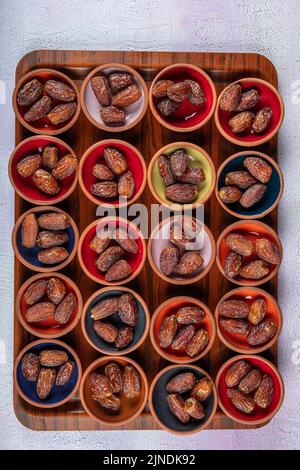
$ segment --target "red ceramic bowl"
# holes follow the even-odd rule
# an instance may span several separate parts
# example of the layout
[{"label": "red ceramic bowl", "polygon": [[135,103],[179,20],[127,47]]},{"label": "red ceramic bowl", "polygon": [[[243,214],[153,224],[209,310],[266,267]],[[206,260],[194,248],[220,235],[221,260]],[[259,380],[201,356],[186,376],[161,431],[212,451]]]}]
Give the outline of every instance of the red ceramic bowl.
[{"label": "red ceramic bowl", "polygon": [[[204,71],[195,65],[184,63],[171,65],[161,70],[152,82],[149,93],[149,102],[152,113],[159,123],[168,129],[179,132],[186,132],[198,129],[207,123],[212,116],[216,105],[216,94],[215,87],[212,80]],[[188,79],[191,79],[199,83],[206,97],[206,102],[198,106],[193,105],[187,99],[182,103],[178,109],[172,116],[164,117],[157,108],[158,103],[160,99],[153,97],[152,92],[153,87],[157,81],[166,79],[178,82]]]},{"label": "red ceramic bowl", "polygon": [[[139,230],[134,224],[125,219],[118,217],[106,217],[95,221],[88,225],[81,235],[79,240],[78,251],[78,257],[80,265],[87,276],[96,282],[106,285],[121,285],[129,282],[137,276],[143,267],[146,259],[146,244],[141,232]],[[97,230],[104,229],[108,224],[113,230],[117,228],[128,230],[129,236],[135,239],[138,246],[138,254],[132,254],[126,253],[124,257],[130,265],[132,269],[132,275],[122,280],[118,281],[109,282],[105,280],[105,273],[100,272],[95,265],[96,260],[98,256],[94,251],[90,249],[90,243]]]},{"label": "red ceramic bowl", "polygon": [[284,105],[281,96],[275,87],[266,81],[258,78],[243,78],[233,83],[240,83],[243,92],[244,92],[254,87],[259,92],[260,98],[256,106],[250,110],[256,112],[266,106],[270,107],[273,111],[273,115],[269,126],[265,132],[261,134],[257,134],[249,132],[238,134],[234,134],[229,127],[228,122],[235,112],[230,113],[221,110],[219,105],[221,97],[224,92],[231,84],[223,90],[218,99],[215,114],[215,122],[218,129],[224,138],[237,145],[249,147],[260,145],[271,139],[278,131],[282,123],[284,115]]},{"label": "red ceramic bowl", "polygon": [[[231,419],[240,423],[255,426],[265,424],[270,421],[280,408],[284,397],[284,386],[283,381],[276,367],[271,362],[264,358],[259,356],[243,355],[239,355],[231,358],[221,366],[216,378],[216,385],[218,396],[219,404],[224,413]],[[259,368],[262,373],[271,376],[274,384],[274,396],[272,401],[266,409],[262,409],[256,406],[253,413],[249,415],[238,410],[231,402],[227,396],[227,387],[225,383],[225,376],[229,367],[241,359],[243,359],[250,363],[254,367]]]},{"label": "red ceramic bowl", "polygon": [[56,137],[46,136],[34,136],[26,139],[19,143],[11,155],[9,162],[8,168],[10,180],[16,192],[24,199],[33,204],[44,205],[55,204],[64,200],[71,195],[77,185],[78,175],[77,171],[63,180],[59,181],[59,184],[61,188],[59,193],[54,196],[49,196],[38,189],[34,184],[31,176],[24,178],[17,173],[17,164],[25,157],[38,151],[41,151],[48,145],[56,146],[59,150],[60,158],[68,154],[72,154],[76,158],[73,150],[64,142]]},{"label": "red ceramic bowl", "polygon": [[[94,203],[103,207],[111,205],[115,207],[123,207],[136,201],[140,196],[144,190],[146,183],[146,167],[144,159],[138,150],[133,146],[127,142],[115,139],[108,139],[97,143],[87,149],[80,161],[79,172],[79,183],[82,190],[88,199]],[[111,199],[98,197],[92,194],[90,190],[92,184],[99,182],[92,174],[92,168],[97,163],[105,163],[103,155],[104,149],[111,146],[121,152],[126,159],[128,165],[128,169],[131,171],[135,184],[135,191],[133,196],[131,199],[123,201],[118,197]]]},{"label": "red ceramic bowl", "polygon": [[[224,295],[220,300],[215,310],[215,317],[217,328],[217,333],[219,338],[226,346],[235,351],[244,354],[258,354],[271,347],[276,343],[280,334],[282,327],[282,315],[281,310],[276,300],[267,292],[259,288],[247,287],[241,287],[232,290]],[[246,340],[246,335],[239,335],[234,333],[230,333],[223,328],[220,323],[221,314],[219,315],[218,307],[224,300],[243,300],[250,306],[253,301],[263,298],[266,303],[267,312],[264,320],[269,319],[273,319],[278,326],[277,332],[271,340],[263,344],[256,347],[250,345]]]},{"label": "red ceramic bowl", "polygon": [[[277,246],[282,260],[282,247],[280,239],[274,230],[265,223],[255,220],[241,220],[230,225],[221,233],[217,241],[217,249],[216,262],[222,274],[226,277],[224,270],[225,260],[230,251],[224,240],[229,233],[238,233],[253,241],[259,238],[267,238]],[[279,270],[280,264],[274,265],[269,264],[270,271],[268,275],[260,279],[245,279],[238,275],[234,278],[227,278],[232,282],[241,286],[257,286],[267,282],[275,276]],[[255,253],[249,257],[245,257],[243,261],[242,266],[259,259]]]},{"label": "red ceramic bowl", "polygon": [[[102,357],[94,361],[84,372],[80,386],[80,399],[85,410],[90,417],[105,425],[114,427],[126,424],[138,417],[144,409],[147,401],[148,393],[148,381],[145,373],[138,363],[126,356],[119,357],[103,356]],[[104,372],[105,365],[112,362],[116,363],[123,371],[125,366],[129,365],[134,367],[137,371],[140,377],[141,389],[141,393],[135,399],[131,400],[126,397],[122,391],[119,395],[121,402],[120,410],[116,413],[113,413],[100,406],[96,401],[92,399],[91,392],[88,385],[88,381],[90,376],[93,372],[102,373]]]},{"label": "red ceramic bowl", "polygon": [[[79,94],[74,82],[66,75],[56,70],[52,69],[43,68],[33,70],[24,75],[18,82],[14,90],[12,99],[14,111],[19,122],[30,131],[37,134],[57,135],[66,131],[74,125],[79,116],[81,108]],[[75,100],[77,107],[75,114],[67,121],[56,126],[50,123],[47,117],[46,117],[35,122],[28,122],[24,120],[24,115],[31,106],[19,106],[17,102],[17,95],[20,89],[27,83],[33,79],[37,79],[44,85],[47,80],[56,80],[64,83],[74,90],[76,94],[76,98]],[[62,104],[64,103],[56,101],[53,105]]]},{"label": "red ceramic bowl", "polygon": [[[75,283],[69,278],[59,273],[45,273],[41,274],[38,274],[28,279],[21,287],[18,292],[15,305],[18,319],[24,328],[31,334],[40,338],[57,338],[65,335],[75,328],[79,321],[81,315],[83,304],[81,293]],[[26,304],[24,297],[26,290],[35,282],[39,280],[48,280],[53,277],[61,279],[66,288],[66,295],[72,292],[76,296],[77,304],[75,311],[69,321],[65,324],[59,324],[53,319],[47,320],[43,322],[33,323],[28,323],[26,319],[26,311],[30,306]],[[50,301],[46,295],[37,302]]]},{"label": "red ceramic bowl", "polygon": [[[216,334],[216,328],[214,318],[210,310],[204,303],[197,299],[186,296],[179,296],[167,300],[158,307],[151,318],[150,331],[150,338],[153,346],[160,355],[171,362],[178,363],[191,363],[196,361],[205,356],[213,346]],[[194,357],[190,357],[184,352],[175,351],[170,347],[165,349],[160,347],[158,339],[159,331],[165,317],[175,314],[180,308],[186,306],[196,306],[205,311],[206,315],[204,319],[198,323],[194,325],[197,331],[198,330],[203,327],[207,332],[209,336],[209,341],[205,349],[201,353]]]}]

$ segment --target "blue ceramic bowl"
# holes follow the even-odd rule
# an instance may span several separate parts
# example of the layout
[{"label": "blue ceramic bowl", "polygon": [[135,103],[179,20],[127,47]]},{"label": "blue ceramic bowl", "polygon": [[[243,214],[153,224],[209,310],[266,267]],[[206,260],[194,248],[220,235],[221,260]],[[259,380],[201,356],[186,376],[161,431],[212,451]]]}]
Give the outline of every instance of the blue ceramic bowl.
[{"label": "blue ceramic bowl", "polygon": [[[81,379],[82,371],[80,360],[74,350],[66,344],[57,340],[46,341],[48,340],[37,340],[26,346],[19,354],[16,360],[14,373],[16,389],[19,394],[24,400],[37,407],[48,408],[56,407],[68,401],[75,393],[79,385]],[[40,352],[47,349],[56,349],[66,351],[70,360],[73,361],[75,365],[74,370],[69,380],[65,385],[59,386],[54,384],[48,396],[45,400],[41,400],[38,396],[36,390],[36,382],[32,382],[25,379],[22,372],[22,359],[24,355],[30,352],[39,355]]]},{"label": "blue ceramic bowl", "polygon": [[[205,377],[211,378],[204,370],[197,366],[193,365],[171,365],[160,371],[153,381],[150,387],[149,398],[149,405],[152,414],[161,427],[170,432],[177,434],[192,434],[198,432],[209,424],[215,414],[217,407],[217,396],[214,384],[210,395],[202,404],[205,410],[205,415],[203,419],[199,420],[191,419],[188,423],[184,424],[173,415],[169,408],[167,401],[168,392],[166,387],[169,381],[179,374],[187,372],[193,372],[196,377],[197,381]],[[190,393],[189,391],[181,395],[184,400],[189,397]]]},{"label": "blue ceramic bowl", "polygon": [[[283,177],[281,171],[275,161],[265,154],[255,151],[245,151],[233,155],[224,161],[224,162],[219,169],[217,174],[216,197],[223,208],[232,215],[238,218],[245,219],[256,219],[264,217],[274,209],[278,204],[281,198],[283,190]],[[225,177],[227,173],[234,171],[247,170],[243,165],[243,161],[250,156],[259,157],[266,161],[273,169],[272,175],[270,180],[267,184],[267,189],[262,199],[255,205],[247,209],[241,206],[239,202],[227,204],[222,201],[219,196],[219,190],[225,186]]]},{"label": "blue ceramic bowl", "polygon": [[[59,270],[65,267],[74,257],[76,253],[78,244],[78,230],[73,220],[68,214],[57,208],[52,206],[41,207],[37,206],[21,215],[21,216],[16,223],[12,235],[12,244],[17,257],[21,263],[30,269],[40,272],[51,272]],[[68,251],[69,257],[62,262],[54,265],[48,265],[41,263],[38,259],[38,252],[42,249],[37,246],[30,248],[25,248],[22,244],[21,236],[23,219],[27,214],[35,212],[37,217],[43,213],[57,212],[66,214],[70,220],[70,224],[68,228],[63,230],[68,234],[69,238],[68,242],[62,246]]]},{"label": "blue ceramic bowl", "polygon": [[[86,302],[83,311],[81,321],[83,332],[88,342],[97,350],[105,354],[114,355],[124,355],[129,353],[138,348],[143,343],[147,336],[149,329],[150,317],[148,309],[144,301],[137,293],[126,287],[120,287],[114,288],[108,287],[99,290],[90,297]],[[138,319],[137,323],[133,329],[133,339],[126,349],[118,349],[112,344],[108,343],[100,338],[95,332],[93,326],[94,321],[91,315],[91,309],[100,301],[109,297],[120,296],[126,293],[131,293],[135,298],[138,311]],[[105,321],[110,322],[119,329],[125,326],[121,320],[118,313],[116,313],[102,320]]]}]

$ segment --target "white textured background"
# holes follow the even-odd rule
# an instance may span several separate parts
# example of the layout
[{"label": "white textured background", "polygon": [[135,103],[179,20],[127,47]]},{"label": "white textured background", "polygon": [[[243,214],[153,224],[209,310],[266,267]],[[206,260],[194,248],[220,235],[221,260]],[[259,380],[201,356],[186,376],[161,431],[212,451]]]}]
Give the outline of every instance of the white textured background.
[{"label": "white textured background", "polygon": [[[299,26],[300,4],[298,0],[164,0],[84,0],[0,0],[0,212],[1,216],[0,247],[0,404],[0,449],[179,449],[279,449],[284,448],[295,449],[300,447],[300,313],[299,309],[300,287],[299,259],[300,255],[300,197],[299,188],[300,176],[299,151],[300,147],[299,122],[300,98],[300,30]],[[176,437],[161,431],[153,432],[33,432],[22,426],[14,416],[12,405],[13,273],[13,255],[10,244],[10,235],[13,223],[13,192],[7,176],[7,163],[14,146],[14,119],[11,104],[15,67],[21,56],[32,50],[41,48],[68,49],[224,51],[256,52],[266,55],[275,65],[279,74],[280,89],[286,105],[286,117],[280,133],[280,163],[285,179],[285,192],[280,207],[280,234],[286,252],[280,278],[280,301],[284,316],[284,327],[280,340],[279,366],[286,384],[286,398],[281,410],[267,427],[251,431],[205,431],[191,437]]]}]

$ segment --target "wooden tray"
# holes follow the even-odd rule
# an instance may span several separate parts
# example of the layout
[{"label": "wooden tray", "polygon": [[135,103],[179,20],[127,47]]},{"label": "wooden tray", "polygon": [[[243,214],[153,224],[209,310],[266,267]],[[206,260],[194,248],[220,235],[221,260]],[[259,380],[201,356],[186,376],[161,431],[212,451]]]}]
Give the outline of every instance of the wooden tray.
[{"label": "wooden tray", "polygon": [[[144,52],[96,51],[63,51],[41,50],[29,53],[20,60],[16,70],[16,80],[34,68],[46,67],[58,69],[71,77],[80,89],[82,81],[91,70],[102,63],[116,62],[125,63],[138,70],[144,78],[148,86],[159,71],[168,65],[181,62],[190,62],[202,68],[211,76],[219,93],[229,83],[243,77],[258,77],[264,79],[277,86],[277,74],[272,62],[259,54],[225,53]],[[112,137],[128,141],[139,149],[147,162],[159,148],[169,143],[186,140],[202,146],[211,156],[217,169],[226,157],[242,149],[224,140],[216,129],[213,119],[201,129],[192,133],[176,133],[161,127],[154,119],[149,109],[141,123],[129,131],[121,134],[103,132],[91,125],[82,112],[76,125],[66,133],[59,136],[69,144],[80,158],[88,147],[98,141]],[[229,290],[235,287],[220,274],[215,263],[208,276],[196,284],[188,286],[174,286],[163,281],[153,274],[148,262],[136,280],[127,285],[140,293],[148,304],[151,312],[161,303],[168,298],[179,295],[189,295],[203,300],[213,312],[219,299]],[[14,408],[17,418],[27,427],[37,430],[88,430],[113,429],[103,426],[86,415],[82,407],[78,395],[74,399],[63,406],[49,410],[32,407],[21,399],[14,390]],[[71,197],[58,205],[72,216],[77,223],[80,232],[96,218],[95,205],[88,201],[78,187]],[[216,239],[222,230],[235,219],[223,210],[213,195],[205,207],[205,222],[211,229]],[[147,339],[144,345],[137,351],[131,354],[147,372],[149,384],[157,372],[168,364],[158,356]],[[99,354],[85,341],[79,325],[75,330],[62,339],[75,348],[81,359],[84,370]],[[215,377],[220,365],[234,354],[216,339],[213,349],[199,364]],[[80,268],[78,263],[76,259],[63,272],[76,282],[82,293],[84,301],[101,286],[88,279]],[[14,322],[14,357],[27,343],[36,339],[23,329],[15,313]],[[146,407],[142,415],[131,423],[119,429],[159,429]],[[233,422],[219,410],[211,423],[210,428],[219,429],[246,428],[247,426]],[[15,295],[23,282],[34,273],[25,268],[15,258]],[[277,137],[258,148],[277,160]],[[31,206],[17,195],[15,199],[15,219]],[[31,134],[16,121],[16,144]],[[263,220],[277,230],[277,209]],[[139,200],[149,207],[154,201],[148,188]],[[276,297],[277,291],[277,278],[263,286]],[[278,350],[274,346],[263,355],[276,363]]]}]

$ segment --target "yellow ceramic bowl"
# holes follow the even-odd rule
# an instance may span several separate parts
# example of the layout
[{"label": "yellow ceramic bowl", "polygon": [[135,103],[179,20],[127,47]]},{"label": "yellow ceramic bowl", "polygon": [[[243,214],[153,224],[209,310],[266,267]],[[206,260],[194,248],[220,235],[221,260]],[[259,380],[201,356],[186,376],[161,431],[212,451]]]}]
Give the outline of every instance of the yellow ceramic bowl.
[{"label": "yellow ceramic bowl", "polygon": [[205,175],[205,180],[198,188],[198,196],[192,204],[179,204],[180,206],[189,207],[195,207],[206,202],[210,197],[214,189],[216,178],[215,168],[211,158],[205,150],[195,144],[187,142],[177,142],[175,143],[169,144],[159,150],[153,157],[150,162],[148,169],[148,185],[155,199],[160,203],[168,207],[176,204],[165,197],[165,185],[160,175],[157,162],[158,158],[161,154],[169,155],[177,150],[181,149],[185,150],[189,158],[190,166],[202,168]]}]

